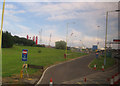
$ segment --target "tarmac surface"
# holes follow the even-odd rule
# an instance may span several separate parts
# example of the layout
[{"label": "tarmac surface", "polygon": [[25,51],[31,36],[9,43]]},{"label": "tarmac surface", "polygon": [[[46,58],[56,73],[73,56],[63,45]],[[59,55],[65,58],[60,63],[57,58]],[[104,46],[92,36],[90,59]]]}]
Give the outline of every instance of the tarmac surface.
[{"label": "tarmac surface", "polygon": [[81,77],[82,77],[98,72],[96,71],[95,71],[89,68],[88,66],[91,61],[95,58],[95,54],[89,54],[91,55],[81,57],[70,61],[68,61],[64,63],[53,66],[47,69],[44,73],[42,77],[38,82],[37,84],[49,84],[50,82],[51,77],[52,79],[54,84],[62,84],[63,82],[72,80],[77,79]]}]

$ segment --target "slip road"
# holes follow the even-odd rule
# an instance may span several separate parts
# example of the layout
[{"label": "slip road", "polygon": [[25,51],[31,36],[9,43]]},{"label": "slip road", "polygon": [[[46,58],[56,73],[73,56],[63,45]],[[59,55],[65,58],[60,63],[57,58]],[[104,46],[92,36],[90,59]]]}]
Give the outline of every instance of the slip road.
[{"label": "slip road", "polygon": [[37,84],[49,84],[50,80],[51,77],[52,79],[54,84],[61,84],[63,82],[76,79],[77,78],[78,78],[89,75],[90,74],[97,72],[88,68],[90,67],[88,67],[88,66],[91,61],[95,58],[95,54],[91,54],[87,56],[83,56],[82,58],[78,58],[74,60],[70,61],[60,64],[57,65],[49,68],[44,72],[43,77],[39,80]]}]

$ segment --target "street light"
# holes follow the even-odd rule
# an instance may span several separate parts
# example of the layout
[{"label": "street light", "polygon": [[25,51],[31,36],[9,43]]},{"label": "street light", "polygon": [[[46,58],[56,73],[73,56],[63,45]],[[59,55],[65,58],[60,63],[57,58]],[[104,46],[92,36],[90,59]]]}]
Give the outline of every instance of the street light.
[{"label": "street light", "polygon": [[115,10],[115,12],[120,12],[120,10]]},{"label": "street light", "polygon": [[[98,37],[99,31],[99,27],[101,26],[97,26],[97,41],[96,39],[97,43],[97,48],[99,45],[99,39],[98,41],[99,35]],[[98,47],[98,49],[99,49],[99,48]]]},{"label": "street light", "polygon": [[[66,38],[66,50],[65,54],[66,52],[66,58],[67,56],[67,47],[68,35],[68,24],[69,24],[71,23],[67,23],[67,27]],[[75,24],[75,22],[71,22],[74,24]]]},{"label": "street light", "polygon": [[81,42],[83,47],[81,47],[85,49],[86,48],[85,45],[84,45],[82,40],[79,41]]},{"label": "street light", "polygon": [[106,46],[107,42],[107,31],[108,19],[108,13],[111,12],[120,12],[120,10],[115,10],[113,11],[107,11],[106,14],[106,30],[105,43],[105,52],[104,61],[104,65],[106,65],[106,50],[107,44]]}]

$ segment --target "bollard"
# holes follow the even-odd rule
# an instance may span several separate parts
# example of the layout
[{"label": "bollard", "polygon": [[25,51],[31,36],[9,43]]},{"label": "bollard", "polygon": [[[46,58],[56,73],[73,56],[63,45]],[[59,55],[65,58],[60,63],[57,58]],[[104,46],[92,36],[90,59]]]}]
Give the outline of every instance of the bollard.
[{"label": "bollard", "polygon": [[119,73],[116,73],[115,76],[114,80],[114,84],[117,84],[119,81]]},{"label": "bollard", "polygon": [[110,81],[110,85],[113,86],[114,82],[114,77],[113,75]]},{"label": "bollard", "polygon": [[104,63],[102,66],[102,70],[104,73]]},{"label": "bollard", "polygon": [[66,54],[64,54],[64,58],[66,59]]},{"label": "bollard", "polygon": [[96,70],[96,64],[94,64],[94,70]]},{"label": "bollard", "polygon": [[53,86],[53,82],[51,77],[49,86]]},{"label": "bollard", "polygon": [[84,82],[86,82],[86,76],[84,79]]}]

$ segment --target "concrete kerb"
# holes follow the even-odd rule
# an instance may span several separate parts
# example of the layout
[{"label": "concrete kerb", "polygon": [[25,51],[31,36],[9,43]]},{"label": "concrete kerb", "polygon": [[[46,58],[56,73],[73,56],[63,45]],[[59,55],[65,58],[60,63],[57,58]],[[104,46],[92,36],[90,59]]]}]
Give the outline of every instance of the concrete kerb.
[{"label": "concrete kerb", "polygon": [[46,68],[42,75],[40,79],[37,83],[37,84],[34,85],[37,86],[41,83],[41,82],[47,70],[58,65],[62,64],[73,61],[77,59],[82,58],[86,56],[89,56],[90,54],[82,56],[81,56],[77,58],[71,59],[60,63],[53,65],[49,66],[51,67]]}]

